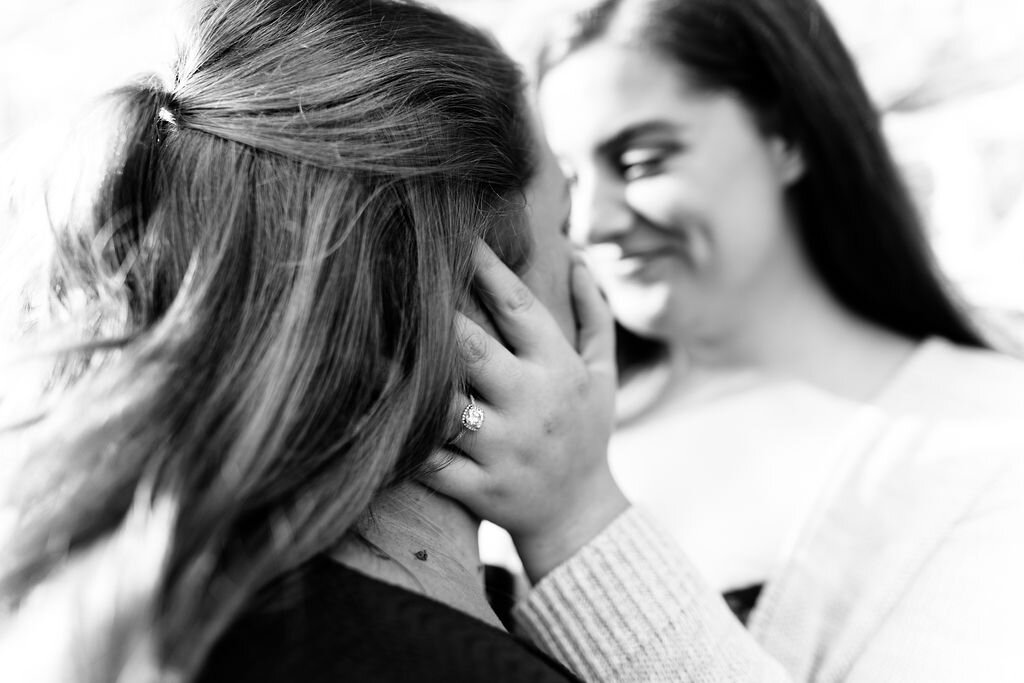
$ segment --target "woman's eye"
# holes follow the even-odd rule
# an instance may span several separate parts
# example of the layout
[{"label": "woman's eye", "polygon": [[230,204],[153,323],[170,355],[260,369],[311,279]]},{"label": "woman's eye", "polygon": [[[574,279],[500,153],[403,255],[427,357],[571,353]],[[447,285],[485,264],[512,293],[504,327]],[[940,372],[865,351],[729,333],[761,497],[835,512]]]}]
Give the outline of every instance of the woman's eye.
[{"label": "woman's eye", "polygon": [[624,152],[619,156],[618,165],[623,178],[627,181],[641,179],[659,173],[663,167],[663,163],[667,155],[664,149],[635,149]]}]

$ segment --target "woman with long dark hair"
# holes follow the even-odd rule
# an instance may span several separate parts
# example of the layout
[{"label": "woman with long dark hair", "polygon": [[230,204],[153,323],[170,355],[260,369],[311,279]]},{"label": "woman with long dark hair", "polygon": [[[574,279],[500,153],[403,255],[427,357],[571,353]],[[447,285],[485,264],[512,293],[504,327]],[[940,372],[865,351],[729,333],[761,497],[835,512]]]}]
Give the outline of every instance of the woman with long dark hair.
[{"label": "woman with long dark hair", "polygon": [[[880,122],[843,44],[815,0],[604,0],[553,30],[538,63],[538,104],[549,142],[572,186],[571,235],[579,242],[619,324],[619,421],[609,449],[613,471],[627,496],[644,508],[686,554],[647,552],[660,536],[637,509],[626,513],[601,542],[550,572],[528,551],[523,564],[540,583],[521,614],[535,635],[590,679],[1011,680],[1024,672],[1014,644],[1022,595],[1024,500],[1019,455],[1024,436],[1024,365],[993,350],[932,262],[922,225],[882,137]],[[507,491],[501,506],[466,482],[453,481],[451,491],[483,516],[522,530],[515,503],[571,493],[542,487],[553,461],[534,460],[527,476],[500,465],[542,443],[524,438],[481,446],[466,468],[493,469]],[[530,405],[509,399],[504,411],[529,415]],[[543,524],[566,529],[568,521],[550,516]],[[642,661],[651,666],[638,675],[628,664]]]}]

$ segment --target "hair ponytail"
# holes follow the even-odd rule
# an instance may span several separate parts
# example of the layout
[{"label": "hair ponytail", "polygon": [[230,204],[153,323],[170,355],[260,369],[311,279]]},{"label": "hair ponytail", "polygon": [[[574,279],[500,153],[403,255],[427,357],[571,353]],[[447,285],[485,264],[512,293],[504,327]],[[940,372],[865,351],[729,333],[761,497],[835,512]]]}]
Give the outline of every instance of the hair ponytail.
[{"label": "hair ponytail", "polygon": [[[72,594],[55,589],[63,583],[118,587],[121,553],[140,546],[159,559],[130,584],[124,623],[82,610],[83,630],[96,629],[82,647],[100,658],[73,677],[130,666],[133,634],[143,632],[158,674],[194,679],[214,643],[263,586],[335,545],[383,487],[418,470],[448,435],[451,399],[462,373],[454,332],[455,310],[468,294],[474,240],[488,235],[500,254],[528,252],[513,223],[521,217],[522,191],[532,169],[520,74],[489,38],[437,11],[413,3],[372,0],[326,3],[315,0],[223,0],[208,5],[178,61],[173,88],[165,90],[150,80],[114,93],[116,140],[87,212],[57,226],[51,300],[63,319],[76,323],[76,341],[57,356],[51,397],[17,428],[0,432],[0,451],[21,453],[0,503],[18,514],[0,543],[0,629],[13,638],[39,595],[60,603]],[[154,500],[160,514],[136,515]]]}]

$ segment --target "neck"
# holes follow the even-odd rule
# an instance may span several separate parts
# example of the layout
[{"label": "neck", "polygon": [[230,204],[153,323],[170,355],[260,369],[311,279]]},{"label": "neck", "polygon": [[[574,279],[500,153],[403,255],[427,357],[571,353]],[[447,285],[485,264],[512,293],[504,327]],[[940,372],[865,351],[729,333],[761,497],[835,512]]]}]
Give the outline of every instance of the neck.
[{"label": "neck", "polygon": [[460,610],[500,628],[500,623],[486,601],[478,544],[479,521],[455,501],[414,482],[406,482],[378,495],[363,521],[357,525],[356,534],[349,534],[332,553],[333,558],[367,575],[421,594]]},{"label": "neck", "polygon": [[914,350],[914,342],[856,316],[835,300],[803,258],[796,257],[783,268],[779,269],[733,309],[736,315],[725,325],[711,333],[703,335],[676,335],[681,341],[670,349],[674,369],[688,373],[712,374],[739,369],[753,369],[777,376],[802,380],[819,388],[852,400],[865,401],[877,395]]}]

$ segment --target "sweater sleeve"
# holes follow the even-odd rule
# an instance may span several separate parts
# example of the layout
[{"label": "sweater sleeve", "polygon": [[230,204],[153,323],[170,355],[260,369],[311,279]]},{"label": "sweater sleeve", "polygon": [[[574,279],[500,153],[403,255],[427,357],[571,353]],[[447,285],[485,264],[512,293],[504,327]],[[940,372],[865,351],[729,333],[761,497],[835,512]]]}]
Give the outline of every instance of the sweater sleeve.
[{"label": "sweater sleeve", "polygon": [[579,553],[545,577],[516,609],[516,621],[525,634],[588,681],[684,681],[705,682],[755,681],[778,682],[790,680],[780,665],[768,656],[733,615],[722,598],[703,582],[683,553],[664,535],[641,509],[634,507],[625,512]]}]

